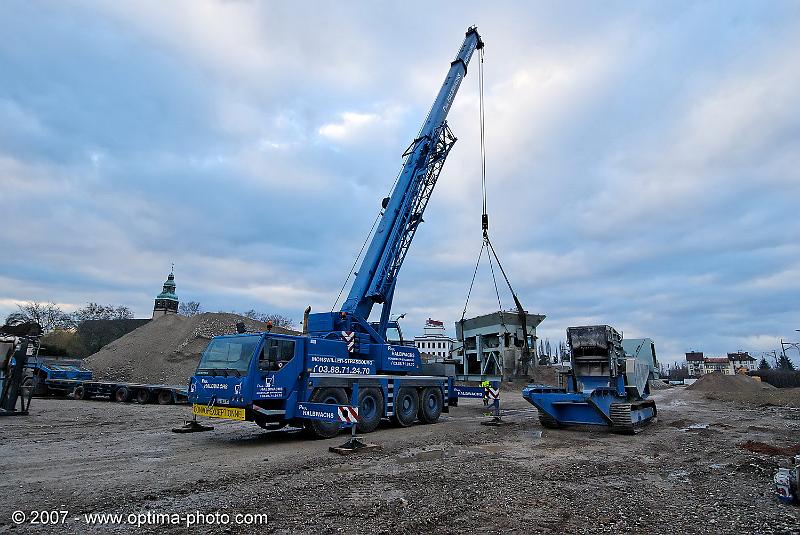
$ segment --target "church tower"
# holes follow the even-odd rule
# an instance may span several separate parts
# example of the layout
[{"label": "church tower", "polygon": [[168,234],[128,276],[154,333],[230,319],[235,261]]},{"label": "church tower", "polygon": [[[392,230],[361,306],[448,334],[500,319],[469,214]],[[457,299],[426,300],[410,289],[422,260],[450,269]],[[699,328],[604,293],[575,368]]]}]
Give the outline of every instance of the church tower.
[{"label": "church tower", "polygon": [[175,293],[176,285],[174,281],[174,275],[172,271],[164,283],[162,292],[156,296],[153,312],[153,317],[170,314],[177,314],[179,301],[177,296]]}]

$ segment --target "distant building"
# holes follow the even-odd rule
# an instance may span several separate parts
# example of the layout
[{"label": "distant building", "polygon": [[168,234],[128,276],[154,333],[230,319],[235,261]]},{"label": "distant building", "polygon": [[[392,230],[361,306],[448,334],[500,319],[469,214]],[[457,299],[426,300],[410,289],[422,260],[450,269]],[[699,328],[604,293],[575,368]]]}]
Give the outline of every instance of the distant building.
[{"label": "distant building", "polygon": [[692,351],[686,353],[687,370],[689,377],[698,377],[708,373],[712,373],[717,372],[728,375],[732,375],[739,372],[744,373],[757,369],[757,360],[745,352],[727,353],[727,357],[705,357],[703,352]]},{"label": "distant building", "polygon": [[153,311],[153,317],[170,314],[177,314],[179,301],[175,292],[176,286],[174,279],[174,274],[171,272],[168,276],[167,280],[164,282],[162,292],[156,296]]},{"label": "distant building", "polygon": [[731,362],[725,357],[708,357],[704,359],[703,368],[703,374],[718,372],[728,375],[733,375],[733,370],[731,366]]},{"label": "distant building", "polygon": [[450,338],[446,333],[443,321],[434,320],[429,318],[426,322],[423,335],[414,337],[414,345],[420,352],[424,361],[441,361],[449,358],[453,348],[454,339]]},{"label": "distant building", "polygon": [[746,352],[739,351],[735,353],[728,353],[727,355],[730,362],[735,373],[739,373],[741,369],[745,373],[751,371],[757,370],[757,360]]},{"label": "distant building", "polygon": [[693,351],[686,353],[687,371],[689,377],[697,377],[703,374],[703,370],[704,356],[703,352]]}]

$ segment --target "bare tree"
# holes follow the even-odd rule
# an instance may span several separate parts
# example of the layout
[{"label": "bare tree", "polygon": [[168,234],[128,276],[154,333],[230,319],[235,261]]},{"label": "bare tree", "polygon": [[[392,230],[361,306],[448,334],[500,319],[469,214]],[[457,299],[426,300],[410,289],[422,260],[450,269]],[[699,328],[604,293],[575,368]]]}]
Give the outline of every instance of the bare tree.
[{"label": "bare tree", "polygon": [[243,313],[244,316],[257,321],[265,322],[272,322],[273,326],[291,329],[295,327],[294,321],[289,317],[278,314],[271,313],[271,314],[259,312],[251,309]]},{"label": "bare tree", "polygon": [[202,308],[200,303],[196,301],[191,301],[187,302],[181,302],[179,305],[179,314],[189,317],[196,315],[202,312]]},{"label": "bare tree", "polygon": [[89,320],[102,320],[129,319],[133,319],[133,313],[127,306],[101,305],[91,302],[85,306],[73,312],[72,317],[73,322],[77,325]]},{"label": "bare tree", "polygon": [[295,327],[294,321],[289,317],[278,314],[266,314],[261,321],[267,322],[271,321],[274,326],[290,329]]},{"label": "bare tree", "polygon": [[15,323],[34,322],[40,325],[43,333],[48,333],[57,328],[65,329],[73,326],[70,316],[63,312],[61,308],[53,302],[43,303],[36,301],[31,301],[24,304],[17,304],[19,312],[12,313],[6,319],[6,324],[10,325]]}]

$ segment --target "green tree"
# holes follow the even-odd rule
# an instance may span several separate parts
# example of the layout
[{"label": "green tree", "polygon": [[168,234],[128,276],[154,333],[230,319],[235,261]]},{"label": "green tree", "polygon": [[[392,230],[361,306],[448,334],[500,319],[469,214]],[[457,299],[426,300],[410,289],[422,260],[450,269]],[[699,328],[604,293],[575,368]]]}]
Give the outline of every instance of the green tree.
[{"label": "green tree", "polygon": [[762,370],[766,370],[771,369],[771,367],[769,363],[764,356],[762,358],[759,364],[759,369]]},{"label": "green tree", "polygon": [[784,353],[779,357],[778,364],[778,369],[787,370],[791,371],[795,370],[795,366],[788,357]]}]

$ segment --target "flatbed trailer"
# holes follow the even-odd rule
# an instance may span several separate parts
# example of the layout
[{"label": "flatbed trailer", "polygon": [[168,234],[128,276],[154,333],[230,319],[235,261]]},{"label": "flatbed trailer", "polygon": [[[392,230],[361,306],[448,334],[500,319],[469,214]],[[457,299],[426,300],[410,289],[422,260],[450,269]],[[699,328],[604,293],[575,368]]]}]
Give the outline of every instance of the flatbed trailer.
[{"label": "flatbed trailer", "polygon": [[188,387],[172,385],[134,383],[114,381],[95,381],[91,369],[84,368],[80,360],[41,356],[31,357],[25,366],[31,373],[23,385],[33,389],[34,396],[73,396],[78,399],[107,398],[112,401],[124,402],[135,401],[139,403],[157,403],[162,404],[187,403]]},{"label": "flatbed trailer", "polygon": [[59,387],[73,387],[75,399],[84,400],[102,398],[107,398],[111,401],[124,402],[134,401],[141,404],[156,403],[163,405],[174,404],[188,404],[188,388],[174,385],[167,385],[132,383],[100,381],[60,381],[64,384]]}]

